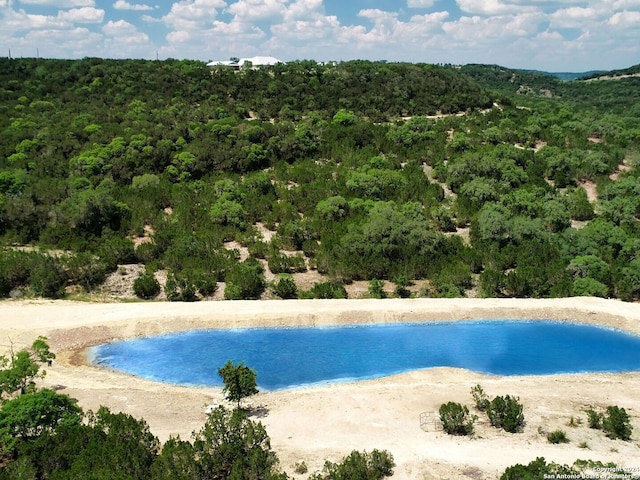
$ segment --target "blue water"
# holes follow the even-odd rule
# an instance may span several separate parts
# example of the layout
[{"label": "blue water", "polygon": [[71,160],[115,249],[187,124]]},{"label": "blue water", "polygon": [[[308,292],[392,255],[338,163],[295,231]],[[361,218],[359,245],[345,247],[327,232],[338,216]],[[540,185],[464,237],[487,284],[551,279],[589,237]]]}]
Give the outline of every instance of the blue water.
[{"label": "blue water", "polygon": [[95,363],[161,382],[194,386],[222,386],[217,370],[229,360],[244,363],[257,371],[258,386],[264,390],[283,389],[303,385],[380,377],[418,369],[446,366],[505,376],[590,372],[615,372],[640,370],[640,337],[615,330],[579,324],[544,321],[467,321],[461,322],[415,323],[327,327],[234,329],[194,331],[115,342],[94,347],[92,353]]}]

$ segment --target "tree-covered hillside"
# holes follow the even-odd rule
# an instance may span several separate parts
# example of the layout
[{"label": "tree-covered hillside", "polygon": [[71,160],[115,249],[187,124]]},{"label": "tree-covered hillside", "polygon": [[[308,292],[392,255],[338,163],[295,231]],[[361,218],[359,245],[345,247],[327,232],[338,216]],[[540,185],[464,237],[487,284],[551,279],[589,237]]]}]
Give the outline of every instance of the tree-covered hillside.
[{"label": "tree-covered hillside", "polygon": [[[345,296],[343,284],[359,280],[370,281],[370,295],[381,296],[383,281],[394,282],[397,295],[454,296],[545,296],[588,295],[615,296],[629,300],[640,297],[638,146],[640,142],[640,90],[632,77],[613,82],[561,82],[548,76],[477,65],[459,68],[357,61],[325,65],[307,61],[236,72],[226,69],[209,70],[203,63],[191,61],[151,61],[0,59],[0,236],[5,246],[0,255],[0,295],[33,294],[57,297],[80,287],[90,292],[123,263],[145,265],[135,290],[143,299],[156,296],[160,279],[169,300],[190,300],[209,297],[224,283],[224,298]],[[317,271],[318,285],[303,290],[299,280],[304,271]],[[421,288],[406,289],[417,279]]]}]

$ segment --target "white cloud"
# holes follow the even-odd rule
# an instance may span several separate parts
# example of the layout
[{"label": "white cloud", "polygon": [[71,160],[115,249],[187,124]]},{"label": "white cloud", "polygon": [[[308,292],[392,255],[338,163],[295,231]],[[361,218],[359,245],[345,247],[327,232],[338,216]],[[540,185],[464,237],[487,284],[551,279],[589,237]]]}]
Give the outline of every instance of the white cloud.
[{"label": "white cloud", "polygon": [[[287,8],[284,14],[283,21],[285,22],[298,20],[302,19],[311,20],[311,19],[318,20],[322,17],[325,17],[325,10],[324,7],[323,0],[294,0]],[[326,17],[327,18],[338,18],[336,17]]]},{"label": "white cloud", "polygon": [[[10,39],[11,43],[7,43],[11,48],[12,54],[16,56],[35,56],[37,52],[41,57],[58,58],[80,58],[93,55],[96,55],[96,46],[100,44],[101,40],[101,35],[93,33],[86,28],[79,27],[64,30],[58,29],[54,29],[32,30],[22,37]],[[0,41],[4,40],[3,31],[0,35]]]},{"label": "white cloud", "polygon": [[285,13],[288,0],[239,0],[229,6],[227,10],[230,14],[235,15],[237,19],[241,19],[246,21],[253,20],[261,20],[280,17]]},{"label": "white cloud", "polygon": [[429,8],[433,6],[436,2],[438,0],[407,0],[407,7],[412,8]]},{"label": "white cloud", "polygon": [[[533,14],[524,13],[526,14],[514,15],[497,16],[485,18],[479,16],[467,17],[462,17],[458,20],[445,23],[442,28],[449,35],[459,41],[468,41],[473,45],[481,43],[484,44],[493,42],[497,40],[503,41],[510,38],[527,36],[528,35],[536,35],[539,29],[540,24],[544,21],[544,17],[540,14],[532,13]],[[496,42],[496,48],[501,48],[500,44]]]},{"label": "white cloud", "polygon": [[20,0],[20,4],[31,5],[35,5],[50,6],[62,8],[87,7],[95,6],[95,0]]},{"label": "white cloud", "polygon": [[113,8],[117,10],[146,11],[155,9],[154,7],[144,4],[132,4],[125,0],[118,0],[113,4]]},{"label": "white cloud", "polygon": [[97,9],[92,7],[83,7],[81,8],[77,8],[66,11],[62,11],[57,14],[59,19],[72,23],[100,23],[104,20],[105,11],[101,9]]},{"label": "white cloud", "polygon": [[124,46],[131,46],[148,43],[149,37],[144,33],[138,31],[135,25],[132,24],[123,20],[116,21],[109,21],[101,28],[107,38],[105,40],[113,46],[117,45]]},{"label": "white cloud", "polygon": [[67,10],[60,10],[56,16],[29,14],[22,10],[17,11],[11,10],[6,11],[1,26],[3,30],[12,32],[42,30],[50,30],[69,29],[78,23],[100,23],[104,20],[105,10],[89,7],[83,7]]},{"label": "white cloud", "polygon": [[608,24],[612,26],[617,27],[627,28],[632,27],[640,30],[640,12],[624,11],[616,13],[608,20]]},{"label": "white cloud", "polygon": [[123,20],[119,20],[117,21],[110,21],[105,24],[102,28],[103,32],[108,36],[120,36],[124,34],[136,33],[136,27],[132,24]]},{"label": "white cloud", "polygon": [[218,15],[218,10],[224,8],[228,4],[223,0],[182,0],[173,4],[169,13],[163,17],[163,21],[168,25],[178,30],[194,30],[199,29],[207,25],[211,25]]},{"label": "white cloud", "polygon": [[193,38],[190,33],[185,31],[175,31],[169,33],[166,38],[171,44],[178,43],[184,43],[189,41]]},{"label": "white cloud", "polygon": [[629,9],[640,8],[640,0],[602,0],[604,4],[615,10],[624,10]]},{"label": "white cloud", "polygon": [[381,34],[385,32],[390,33],[394,30],[397,24],[398,20],[397,21],[398,14],[394,12],[388,12],[377,9],[367,9],[359,11],[358,16],[369,19],[374,22],[374,28],[371,33]]},{"label": "white cloud", "polygon": [[497,0],[455,0],[461,10],[466,13],[489,16],[528,12],[536,11],[536,7],[529,5],[534,2],[527,2],[527,5],[521,5],[517,2],[513,2]]},{"label": "white cloud", "polygon": [[591,22],[598,20],[601,14],[594,8],[590,7],[568,7],[570,8],[561,9],[554,12],[549,16],[551,22],[551,26],[557,28],[579,28],[591,24]]}]

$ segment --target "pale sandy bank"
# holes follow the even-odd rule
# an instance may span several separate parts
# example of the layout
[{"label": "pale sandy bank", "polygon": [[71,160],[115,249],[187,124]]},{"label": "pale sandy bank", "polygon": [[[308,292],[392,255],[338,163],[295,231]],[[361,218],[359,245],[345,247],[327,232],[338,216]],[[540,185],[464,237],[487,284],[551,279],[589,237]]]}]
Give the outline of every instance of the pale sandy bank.
[{"label": "pale sandy bank", "polygon": [[[450,478],[495,478],[509,465],[528,462],[540,455],[555,462],[572,464],[577,458],[610,461],[629,467],[640,467],[640,373],[562,375],[538,377],[494,377],[448,368],[436,368],[365,382],[263,393],[251,399],[252,405],[264,407],[265,415],[260,419],[265,425],[285,471],[291,475],[296,461],[305,461],[311,470],[320,469],[325,459],[338,460],[354,449],[387,449],[393,454],[397,464],[395,479]],[[640,334],[640,305],[600,299],[574,298],[547,300],[486,299],[439,299],[233,302],[93,304],[60,301],[0,302],[0,342],[5,350],[11,341],[18,347],[29,344],[37,335],[46,335],[59,358],[49,370],[44,383],[78,399],[84,409],[96,409],[100,404],[146,419],[154,433],[162,440],[177,434],[186,439],[205,423],[204,405],[223,401],[221,391],[185,388],[156,383],[85,365],[84,347],[113,339],[198,328],[249,326],[313,325],[346,323],[445,320],[487,318],[539,318],[587,322],[616,327]],[[420,413],[436,412],[441,403],[451,400],[471,405],[470,388],[480,382],[489,395],[518,395],[525,407],[525,432],[511,436],[480,423],[475,439],[452,437],[420,423]],[[613,441],[586,427],[585,407],[603,408],[609,405],[623,406],[632,417],[634,433],[632,442]],[[557,446],[548,444],[545,433],[559,428],[565,430],[572,443]],[[571,416],[583,419],[579,427],[566,426]]]}]

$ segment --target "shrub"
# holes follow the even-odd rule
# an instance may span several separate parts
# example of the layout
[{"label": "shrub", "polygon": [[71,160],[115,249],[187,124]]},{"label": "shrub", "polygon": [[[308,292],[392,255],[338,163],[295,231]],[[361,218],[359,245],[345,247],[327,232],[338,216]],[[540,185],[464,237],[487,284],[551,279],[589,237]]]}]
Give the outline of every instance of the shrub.
[{"label": "shrub", "polygon": [[571,292],[572,296],[592,296],[604,298],[608,297],[608,287],[595,279],[588,277],[574,279]]},{"label": "shrub", "polygon": [[538,457],[527,465],[517,464],[507,468],[504,473],[500,476],[500,480],[528,480],[548,478],[561,478],[560,475],[567,475],[567,478],[573,478],[579,474],[577,470],[569,466],[556,464],[552,462],[547,464],[546,460],[542,457]]},{"label": "shrub", "polygon": [[276,280],[273,285],[273,290],[276,295],[283,299],[294,299],[298,297],[297,289],[294,279],[289,275],[280,275]]},{"label": "shrub", "polygon": [[608,437],[613,439],[630,440],[631,436],[632,428],[629,417],[625,409],[617,406],[608,406],[607,411],[602,420],[602,429]]},{"label": "shrub", "polygon": [[137,246],[135,250],[135,255],[137,261],[144,264],[148,264],[152,262],[158,258],[160,253],[158,248],[155,243],[151,242],[152,243],[143,243]]},{"label": "shrub", "polygon": [[69,281],[68,283],[74,285],[81,285],[87,291],[91,291],[91,289],[101,284],[105,279],[107,271],[106,266],[103,262],[97,260],[95,256],[89,253],[84,252],[68,257],[64,260],[64,265]]},{"label": "shrub", "polygon": [[99,244],[96,249],[98,255],[110,271],[116,271],[118,264],[128,264],[135,263],[137,259],[133,243],[130,239],[114,236],[106,239]]},{"label": "shrub", "polygon": [[571,416],[570,419],[567,424],[570,427],[575,428],[580,425],[582,424],[582,419],[579,417],[577,417]]},{"label": "shrub", "polygon": [[566,443],[570,442],[565,432],[561,430],[556,430],[547,434],[547,438],[548,442],[554,444]]},{"label": "shrub", "polygon": [[264,291],[266,284],[262,265],[255,258],[249,258],[242,263],[234,265],[227,274],[225,278],[226,284],[224,295],[225,299],[233,300],[248,299],[258,299]]},{"label": "shrub", "polygon": [[478,417],[469,415],[469,411],[467,407],[458,403],[453,402],[449,402],[441,405],[439,411],[440,418],[445,432],[450,435],[459,435],[463,436],[468,435],[472,435],[474,430],[474,424]]},{"label": "shrub", "polygon": [[516,433],[523,427],[524,423],[523,407],[518,398],[507,395],[505,397],[497,396],[490,402],[487,408],[487,414],[492,425],[498,428],[502,428],[506,431],[512,433]]},{"label": "shrub", "polygon": [[200,272],[195,275],[195,279],[194,282],[198,292],[203,296],[210,296],[214,294],[217,288],[217,278],[215,274],[208,273],[204,272]]},{"label": "shrub", "polygon": [[592,409],[589,409],[584,412],[588,415],[587,416],[589,428],[594,429],[602,429],[602,419],[603,415],[599,412]]},{"label": "shrub", "polygon": [[305,272],[307,269],[303,255],[299,254],[292,256],[288,256],[278,253],[270,258],[268,262],[269,268],[273,274],[284,273]]},{"label": "shrub", "polygon": [[396,287],[394,291],[395,295],[401,298],[410,298],[411,292],[405,287],[409,286],[409,282],[406,276],[402,275],[395,279]]},{"label": "shrub", "polygon": [[0,295],[7,297],[12,289],[26,285],[28,281],[30,273],[32,261],[32,254],[16,251],[8,251],[0,250]]},{"label": "shrub", "polygon": [[304,474],[308,472],[308,468],[305,462],[301,461],[296,463],[294,468],[294,472],[297,474]]},{"label": "shrub", "polygon": [[384,290],[384,280],[373,279],[369,281],[368,293],[371,298],[381,299],[386,298],[386,293]]},{"label": "shrub", "polygon": [[248,249],[250,255],[255,258],[264,259],[270,254],[273,249],[272,244],[261,241],[257,241],[249,244]]},{"label": "shrub", "polygon": [[34,255],[29,278],[29,282],[34,293],[37,295],[48,298],[59,298],[63,297],[65,293],[66,279],[60,267],[59,262],[52,258],[44,255]]},{"label": "shrub", "polygon": [[316,283],[310,291],[311,298],[320,299],[346,299],[348,296],[345,287],[341,284],[337,282],[325,282],[321,283]]},{"label": "shrub", "polygon": [[489,405],[489,400],[481,385],[478,384],[471,388],[471,394],[475,403],[475,407],[480,411],[485,411]]},{"label": "shrub", "polygon": [[170,273],[167,278],[167,281],[165,285],[165,293],[168,301],[177,301],[192,302],[197,300],[196,293],[196,286],[184,277]]},{"label": "shrub", "polygon": [[136,278],[133,285],[134,292],[138,298],[145,299],[151,299],[156,297],[160,292],[161,288],[159,283],[153,275],[153,274],[149,272],[145,272]]},{"label": "shrub", "polygon": [[380,451],[374,449],[371,453],[361,452],[354,450],[338,464],[329,461],[325,462],[324,468],[322,474],[318,473],[311,476],[309,480],[331,480],[354,479],[380,480],[385,477],[392,476],[395,465],[392,455],[387,450]]}]

